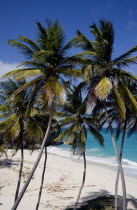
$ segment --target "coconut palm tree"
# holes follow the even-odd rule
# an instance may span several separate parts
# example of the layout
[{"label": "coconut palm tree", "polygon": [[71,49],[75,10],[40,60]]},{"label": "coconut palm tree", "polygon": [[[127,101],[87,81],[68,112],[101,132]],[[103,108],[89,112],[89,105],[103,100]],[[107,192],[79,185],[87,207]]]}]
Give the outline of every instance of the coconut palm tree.
[{"label": "coconut palm tree", "polygon": [[[59,22],[53,22],[47,21],[47,27],[42,26],[39,22],[36,23],[38,31],[37,36],[36,42],[33,41],[23,36],[19,36],[18,41],[9,40],[9,44],[13,46],[19,48],[20,52],[24,54],[27,60],[21,63],[22,68],[18,70],[13,71],[5,75],[5,77],[14,75],[15,78],[19,78],[26,77],[30,78],[29,82],[24,85],[16,91],[14,93],[11,97],[15,96],[17,94],[24,89],[30,87],[35,90],[32,99],[37,97],[43,90],[43,98],[47,100],[50,108],[50,115],[49,122],[45,136],[42,143],[40,152],[35,164],[17,200],[12,209],[16,209],[34,173],[41,158],[44,147],[48,137],[52,121],[52,114],[53,112],[55,99],[61,98],[63,100],[65,96],[65,87],[64,89],[65,82],[64,77],[68,76],[68,77],[72,76],[75,77],[81,74],[81,71],[74,69],[74,61],[72,62],[67,55],[67,51],[71,48],[71,43],[65,44],[65,37],[63,29]],[[34,101],[31,99],[30,104]]]},{"label": "coconut palm tree", "polygon": [[[1,127],[0,132],[4,132],[5,133],[4,137],[7,142],[9,138],[10,143],[16,142],[16,152],[20,146],[21,148],[21,160],[19,174],[16,191],[15,196],[15,201],[17,199],[21,181],[21,177],[23,165],[24,158],[23,147],[23,135],[24,129],[23,114],[23,110],[24,106],[22,98],[19,96],[18,95],[18,99],[12,103],[8,104],[10,103],[1,104],[0,109],[2,113],[1,117],[5,119],[1,122],[0,121]],[[6,102],[6,100],[10,95],[11,94],[19,87],[19,82],[18,84],[13,82],[12,80],[8,80],[7,82],[2,82],[1,85],[3,88],[1,98],[6,99],[2,102]],[[24,94],[22,91],[22,96],[24,96]],[[22,86],[25,83],[21,83]]]},{"label": "coconut palm tree", "polygon": [[[61,128],[58,123],[56,119],[57,118],[52,118],[52,125],[50,129],[50,133],[48,138],[45,144],[45,150],[44,148],[45,152],[44,151],[45,155],[43,166],[43,170],[42,174],[40,187],[39,191],[37,204],[36,206],[36,210],[38,210],[40,203],[42,192],[44,180],[45,173],[47,160],[47,147],[53,144],[54,139],[61,133]],[[49,110],[47,110],[46,104],[42,101],[43,102],[39,104],[40,108],[40,110],[39,110],[41,114],[35,116],[35,120],[36,120],[38,124],[41,128],[44,134],[46,132],[48,120],[49,120]],[[40,105],[41,104],[42,106],[40,106]],[[45,105],[42,105],[42,104],[43,104]],[[46,113],[45,111],[46,109]]]},{"label": "coconut palm tree", "polygon": [[[127,98],[127,94],[125,91],[125,87],[123,90],[121,86],[119,93],[116,88],[115,92],[117,97],[114,98],[114,96],[113,92],[109,95],[107,103],[106,103],[109,120],[112,125],[115,124],[116,128],[116,139],[118,139],[120,134],[122,133],[120,148],[119,153],[120,162],[122,162],[122,157],[124,145],[124,141],[126,136],[126,132],[128,129],[129,125],[134,118],[136,118],[136,107],[134,106],[136,102],[134,97],[135,95],[135,89],[136,83],[133,83],[132,81],[132,87],[135,87],[131,89],[131,87],[125,83],[124,79],[123,82],[128,88],[131,92],[129,92],[131,100],[130,101],[128,96]],[[119,176],[120,170],[118,166],[116,181],[115,186],[115,209],[117,209],[117,202],[118,186]],[[105,111],[101,113],[99,109],[96,110],[99,112],[100,123],[101,127],[107,122]],[[103,107],[103,104],[101,104],[97,106],[97,108],[100,107],[102,111]],[[125,114],[125,116],[123,119],[123,115]],[[134,89],[134,91],[131,90]],[[127,82],[127,77],[126,80]],[[133,131],[134,133],[134,128]],[[132,104],[131,102],[132,100]]]},{"label": "coconut palm tree", "polygon": [[[15,197],[15,202],[17,198],[19,191],[23,166],[24,158],[24,152],[23,143],[32,145],[32,151],[33,151],[35,147],[34,146],[36,142],[39,143],[42,141],[43,135],[45,133],[47,125],[49,118],[49,111],[47,111],[44,106],[44,111],[43,111],[39,108],[38,107],[38,102],[35,101],[35,107],[31,108],[27,106],[30,105],[30,104],[28,100],[28,95],[30,99],[30,93],[28,92],[22,91],[17,95],[15,96],[14,100],[10,101],[9,100],[11,94],[24,84],[25,84],[25,80],[21,81],[14,81],[10,79],[7,79],[9,80],[0,83],[2,90],[1,88],[1,93],[0,97],[2,103],[0,107],[1,113],[1,118],[5,118],[0,122],[1,127],[0,132],[2,132],[4,141],[11,143],[16,147],[16,153],[21,146],[21,162],[20,166],[19,175]],[[57,135],[60,131],[59,127],[57,127],[57,123],[55,119],[52,119],[52,122],[53,126],[50,132],[50,136],[49,138],[48,145],[52,144],[53,140],[53,135]],[[44,178],[44,174],[46,162],[45,158],[43,173],[42,183],[43,185]],[[45,157],[47,156],[46,147],[45,148]],[[41,189],[39,194],[41,195],[42,189],[40,188]],[[13,114],[15,115],[13,119]],[[39,202],[40,200],[40,195],[39,197]],[[23,125],[23,130],[22,128]]]},{"label": "coconut palm tree", "polygon": [[64,104],[63,108],[59,109],[59,113],[58,111],[57,114],[59,117],[64,117],[59,122],[61,126],[65,126],[68,125],[68,128],[58,137],[53,141],[57,142],[63,139],[64,139],[64,144],[66,144],[71,145],[74,155],[76,154],[80,156],[83,156],[84,164],[84,169],[82,182],[75,205],[75,209],[77,209],[77,206],[79,201],[83,186],[84,186],[86,175],[86,158],[85,153],[87,136],[88,129],[90,132],[95,138],[102,147],[103,145],[103,138],[96,128],[97,127],[97,123],[94,118],[91,114],[86,112],[86,105],[84,102],[81,91],[76,93],[78,94],[70,93],[68,96],[68,101]]},{"label": "coconut palm tree", "polygon": [[[16,202],[18,196],[21,180],[21,176],[23,167],[24,157],[24,152],[23,150],[24,146],[25,138],[27,138],[28,132],[26,131],[30,129],[29,125],[30,121],[32,122],[31,118],[27,116],[26,115],[26,110],[28,107],[28,102],[29,90],[28,92],[24,91],[20,92],[14,99],[13,101],[9,100],[10,96],[14,92],[20,87],[25,84],[25,80],[18,81],[14,81],[10,79],[6,80],[8,81],[1,81],[0,84],[2,89],[1,90],[1,96],[0,94],[1,102],[0,108],[1,114],[0,131],[2,134],[3,132],[3,137],[4,141],[8,142],[16,147],[16,153],[20,147],[21,149],[21,160],[19,174],[15,196],[15,200]],[[34,141],[34,134],[36,139],[36,136],[38,141],[42,136],[42,132],[38,126],[34,125],[33,131],[33,135],[31,129],[30,133],[31,139],[28,140],[30,141]],[[37,111],[33,109],[31,112]],[[26,123],[27,120],[27,125]]]},{"label": "coconut palm tree", "polygon": [[90,41],[77,29],[77,35],[72,41],[76,46],[82,48],[83,52],[77,54],[73,57],[79,58],[83,58],[85,63],[83,69],[85,81],[78,86],[80,87],[87,86],[88,90],[87,99],[87,104],[88,108],[94,107],[92,105],[97,103],[97,100],[101,100],[104,101],[104,107],[106,114],[107,119],[112,138],[113,145],[117,159],[118,164],[121,172],[122,183],[123,189],[123,209],[126,209],[126,193],[124,177],[122,167],[120,162],[114,134],[113,129],[111,125],[107,111],[106,102],[108,95],[113,92],[115,100],[119,102],[119,108],[120,110],[122,105],[123,119],[125,119],[125,110],[122,102],[121,106],[120,100],[120,96],[119,91],[121,87],[124,89],[132,104],[134,104],[135,109],[137,110],[137,105],[133,99],[131,92],[123,85],[121,81],[121,77],[125,76],[132,80],[136,80],[137,78],[129,73],[123,70],[124,67],[128,67],[132,64],[137,62],[137,56],[131,57],[131,55],[137,51],[137,46],[135,46],[125,53],[116,58],[113,59],[112,54],[113,50],[114,36],[114,32],[112,23],[101,19],[99,28],[94,22],[90,27],[91,31],[95,38],[94,41]]},{"label": "coconut palm tree", "polygon": [[[126,78],[124,78],[124,81],[123,81],[128,89],[132,92],[133,96],[132,95],[132,100],[134,100],[134,103],[131,103],[131,102],[125,93],[125,91],[121,91],[122,97],[125,104],[125,120],[123,121],[120,120],[122,119],[117,119],[117,132],[116,137],[118,140],[119,136],[119,135],[122,131],[122,136],[121,140],[119,156],[120,158],[121,163],[122,161],[123,151],[124,147],[124,143],[127,131],[130,130],[129,133],[128,137],[130,137],[130,136],[137,128],[136,124],[137,114],[135,107],[132,105],[135,104],[135,98],[137,94],[136,88],[137,86],[137,84],[132,82],[132,83]],[[119,173],[119,169],[118,167],[116,180],[115,187],[115,207],[117,207],[117,199],[118,191]],[[133,97],[134,95],[134,99]],[[136,123],[133,123],[134,122]]]}]

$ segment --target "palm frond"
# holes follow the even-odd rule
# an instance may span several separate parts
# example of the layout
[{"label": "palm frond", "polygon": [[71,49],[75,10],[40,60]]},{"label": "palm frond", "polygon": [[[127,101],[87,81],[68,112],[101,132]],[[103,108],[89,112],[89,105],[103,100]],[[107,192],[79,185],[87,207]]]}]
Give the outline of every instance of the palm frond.
[{"label": "palm frond", "polygon": [[90,133],[91,133],[102,147],[104,144],[104,140],[103,136],[93,127],[94,126],[88,125]]},{"label": "palm frond", "polygon": [[71,116],[64,118],[59,121],[59,123],[63,126],[68,124],[73,123],[76,121],[77,121],[77,117]]},{"label": "palm frond", "polygon": [[27,44],[35,51],[39,51],[40,49],[38,45],[36,43],[24,36],[20,35],[19,37],[18,35],[18,40],[21,42],[23,42]]},{"label": "palm frond", "polygon": [[16,113],[15,113],[11,115],[7,118],[0,122],[0,132],[1,132],[8,129],[9,128],[16,122],[17,117]]},{"label": "palm frond", "polygon": [[101,100],[103,100],[107,97],[110,92],[112,88],[112,84],[108,78],[106,77],[104,77],[104,78],[100,80],[98,84],[96,85],[95,89],[95,93],[97,97]]},{"label": "palm frond", "polygon": [[121,55],[113,60],[114,63],[120,62],[128,58],[129,58],[129,56],[133,53],[137,51],[137,45],[134,46],[134,47],[129,50],[125,53]]},{"label": "palm frond", "polygon": [[114,87],[113,92],[114,90],[115,100],[116,106],[118,110],[118,112],[122,120],[123,119],[124,121],[125,117],[125,113],[126,111],[125,104],[121,96],[119,90],[118,92],[117,88]]},{"label": "palm frond", "polygon": [[123,88],[124,93],[128,100],[130,100],[130,104],[132,104],[132,107],[136,114],[137,112],[137,101],[136,100],[128,88],[121,82],[120,81],[120,86],[122,90]]},{"label": "palm frond", "polygon": [[17,41],[12,40],[8,40],[8,44],[9,44],[14,47],[18,48],[21,54],[25,55],[27,59],[28,59],[32,58],[33,54],[33,50],[25,45]]}]

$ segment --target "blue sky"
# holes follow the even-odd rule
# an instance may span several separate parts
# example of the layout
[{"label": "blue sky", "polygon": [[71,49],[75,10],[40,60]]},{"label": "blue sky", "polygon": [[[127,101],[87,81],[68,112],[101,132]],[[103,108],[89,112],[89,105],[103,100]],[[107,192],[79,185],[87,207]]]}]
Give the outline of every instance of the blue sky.
[{"label": "blue sky", "polygon": [[[37,20],[44,24],[45,19],[60,20],[64,28],[65,32],[67,36],[67,40],[71,39],[75,34],[75,30],[78,29],[86,35],[89,39],[92,38],[89,32],[89,27],[93,22],[97,23],[99,19],[102,18],[113,22],[114,26],[115,33],[114,56],[115,57],[126,51],[135,45],[137,45],[137,0],[96,0],[55,0],[11,0],[13,1],[5,0],[1,0],[0,25],[1,29],[0,38],[0,75],[1,75],[10,70],[12,70],[23,60],[23,56],[19,54],[18,50],[8,45],[8,39],[12,39],[16,40],[18,35],[23,35],[31,39],[35,40],[36,36],[36,30],[35,21]],[[137,75],[136,66],[134,66],[129,70],[133,73]],[[71,53],[76,52],[72,50]]]}]

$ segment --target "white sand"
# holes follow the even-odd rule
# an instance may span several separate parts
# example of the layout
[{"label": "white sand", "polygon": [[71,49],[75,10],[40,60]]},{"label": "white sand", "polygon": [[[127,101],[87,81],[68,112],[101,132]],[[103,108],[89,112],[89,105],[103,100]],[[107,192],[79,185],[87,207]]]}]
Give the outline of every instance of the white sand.
[{"label": "white sand", "polygon": [[[81,161],[75,161],[74,159],[70,159],[51,154],[48,154],[47,169],[46,169],[44,186],[39,209],[41,210],[48,209],[56,209],[61,210],[68,206],[72,205],[76,200],[79,188],[81,184],[82,178],[83,169],[83,165]],[[87,171],[86,182],[82,193],[80,202],[86,199],[90,199],[101,195],[114,194],[116,172],[102,166],[94,164],[87,164]],[[16,188],[16,183],[18,178],[18,174],[20,158],[20,150],[12,159],[13,161],[11,167],[3,166],[0,167],[0,183],[1,187],[0,196],[0,210],[10,210],[13,204],[14,200],[14,196]],[[31,182],[27,189],[25,195],[19,205],[17,209],[20,210],[34,210],[37,202],[37,197],[39,192],[39,188],[40,184],[43,165],[44,155],[43,156]],[[26,179],[27,175],[32,167],[38,155],[38,151],[34,151],[31,156],[29,151],[25,150],[25,158],[21,188]],[[137,179],[128,177],[126,177],[127,195],[128,198],[132,197],[137,198]],[[119,185],[119,194],[122,195],[121,186],[121,182]],[[130,201],[128,205],[131,209],[137,209],[131,205]],[[9,158],[12,151],[8,151]]]}]

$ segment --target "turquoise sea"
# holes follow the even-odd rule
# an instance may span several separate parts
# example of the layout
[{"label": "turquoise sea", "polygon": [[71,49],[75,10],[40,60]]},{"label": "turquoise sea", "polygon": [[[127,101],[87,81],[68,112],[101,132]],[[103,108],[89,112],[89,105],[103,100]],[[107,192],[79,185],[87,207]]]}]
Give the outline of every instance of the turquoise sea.
[{"label": "turquoise sea", "polygon": [[[105,129],[101,132],[104,138],[104,147],[101,147],[97,142],[93,136],[89,133],[88,134],[86,149],[86,157],[89,161],[97,163],[104,164],[111,167],[111,168],[115,170],[117,166],[117,164],[113,148],[111,138],[111,136],[109,132],[108,131],[106,134]],[[123,159],[123,161],[122,162],[125,174],[126,175],[131,176],[137,178],[137,133],[133,133],[131,137],[127,139],[126,137],[124,144]],[[48,150],[49,152],[54,153],[59,155],[68,157],[72,156],[71,147],[67,145],[59,145],[61,146],[54,147],[50,147]],[[117,141],[118,148],[119,147],[121,138],[121,135]],[[73,157],[76,158],[80,158],[78,157]]]}]

